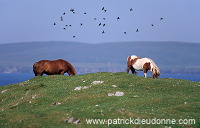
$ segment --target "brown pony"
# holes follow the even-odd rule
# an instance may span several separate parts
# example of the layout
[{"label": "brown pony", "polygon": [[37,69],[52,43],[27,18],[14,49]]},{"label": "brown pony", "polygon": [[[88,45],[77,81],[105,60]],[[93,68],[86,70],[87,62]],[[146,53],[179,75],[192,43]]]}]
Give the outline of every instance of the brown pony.
[{"label": "brown pony", "polygon": [[37,76],[42,76],[44,74],[50,75],[57,74],[65,75],[63,74],[67,72],[70,75],[76,75],[76,71],[72,65],[67,61],[62,59],[57,59],[59,60],[52,60],[54,61],[46,60],[42,60],[38,62],[34,63],[33,67],[33,71],[36,77]]}]

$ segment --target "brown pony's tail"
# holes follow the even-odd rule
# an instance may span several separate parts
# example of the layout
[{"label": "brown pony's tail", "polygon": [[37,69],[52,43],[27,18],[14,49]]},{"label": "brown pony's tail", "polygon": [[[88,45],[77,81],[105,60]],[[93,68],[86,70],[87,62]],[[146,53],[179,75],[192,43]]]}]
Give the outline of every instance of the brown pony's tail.
[{"label": "brown pony's tail", "polygon": [[36,66],[37,62],[35,63],[34,63],[33,67],[33,71],[36,77],[37,75]]}]

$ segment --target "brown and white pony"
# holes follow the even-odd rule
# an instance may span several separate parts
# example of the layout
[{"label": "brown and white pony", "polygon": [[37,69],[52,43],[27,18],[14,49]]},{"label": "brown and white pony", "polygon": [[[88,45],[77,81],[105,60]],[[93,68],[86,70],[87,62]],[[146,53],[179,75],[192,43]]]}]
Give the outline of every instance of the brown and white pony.
[{"label": "brown and white pony", "polygon": [[46,60],[42,60],[38,62],[34,63],[33,67],[33,71],[36,77],[37,76],[42,76],[43,74],[52,75],[56,74],[65,75],[63,74],[67,72],[70,75],[76,75],[76,71],[72,65],[67,61],[62,59],[57,59],[59,60],[52,60],[54,61]]},{"label": "brown and white pony", "polygon": [[152,73],[153,78],[158,78],[159,75],[160,77],[160,73],[159,69],[153,61],[154,60],[152,60],[149,58],[141,58],[135,55],[131,55],[133,56],[129,56],[127,59],[127,71],[126,71],[128,74],[131,69],[133,75],[134,74],[137,72],[134,70],[140,71],[144,71],[144,77],[147,77],[147,72],[149,69]]}]

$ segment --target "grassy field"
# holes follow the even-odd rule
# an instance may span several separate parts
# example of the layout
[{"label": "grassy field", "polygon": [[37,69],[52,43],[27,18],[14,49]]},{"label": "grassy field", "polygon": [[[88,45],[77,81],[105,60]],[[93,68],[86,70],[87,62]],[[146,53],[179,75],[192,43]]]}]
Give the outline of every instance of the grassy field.
[{"label": "grassy field", "polygon": [[[172,79],[159,79],[145,78],[124,73],[115,73],[101,72],[103,73],[98,73],[73,76],[64,76],[56,75],[36,77],[24,82],[0,87],[0,127],[2,128],[6,127],[11,128],[39,128],[43,127],[47,128],[56,127],[67,128],[65,127],[74,128],[102,128],[106,127],[117,128],[171,128],[184,128],[182,127],[191,128],[200,128],[200,82],[192,82],[184,80]],[[131,119],[129,118],[137,120],[142,119],[151,120],[155,120],[159,123],[159,119],[163,119],[176,120],[176,124],[127,124],[122,124],[125,119]],[[108,120],[101,124],[87,124],[86,119],[97,119]],[[92,84],[93,81],[103,81],[102,83]],[[115,96],[116,92],[121,92],[122,96]],[[182,124],[178,124],[179,119],[182,119]],[[108,123],[114,123],[112,124],[108,125]],[[115,95],[113,96],[107,96],[109,95]]]}]

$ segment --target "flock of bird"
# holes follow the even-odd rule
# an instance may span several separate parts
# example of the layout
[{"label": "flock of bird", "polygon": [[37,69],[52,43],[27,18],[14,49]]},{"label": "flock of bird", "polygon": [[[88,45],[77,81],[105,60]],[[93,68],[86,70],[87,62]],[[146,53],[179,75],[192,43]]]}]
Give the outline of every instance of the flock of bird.
[{"label": "flock of bird", "polygon": [[[60,17],[60,21],[63,22],[64,20],[64,16],[68,13],[64,12],[63,13]],[[66,27],[72,27],[72,24],[68,24],[64,25],[62,29],[65,30],[68,28]],[[106,24],[101,22],[99,23],[98,24],[99,28],[100,26],[105,27],[106,27]],[[76,14],[75,9],[71,8],[69,11],[73,14]],[[103,6],[101,10],[105,13],[107,12],[107,9],[104,7]],[[121,19],[118,15],[118,17],[116,17],[116,21],[119,21]],[[129,11],[132,12],[133,12],[133,8],[130,8]],[[101,30],[103,31],[100,33],[105,34],[105,30]],[[55,26],[58,24],[55,22],[52,24]],[[139,31],[138,27],[135,31],[135,32],[139,32]],[[83,26],[85,24],[81,23],[80,22],[80,26]],[[160,20],[161,21],[165,18],[161,17]],[[86,15],[88,13],[85,12],[82,14]],[[101,19],[103,19],[105,22],[106,18],[105,17]],[[71,37],[75,38],[77,36],[74,35]],[[127,34],[127,32],[125,31],[122,33]],[[154,25],[155,24],[151,24],[152,28]],[[97,20],[97,18],[92,19],[95,20]]]}]

